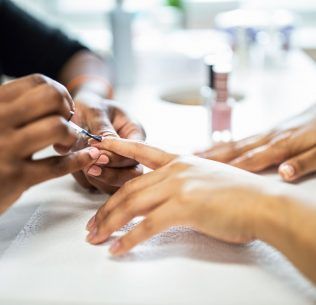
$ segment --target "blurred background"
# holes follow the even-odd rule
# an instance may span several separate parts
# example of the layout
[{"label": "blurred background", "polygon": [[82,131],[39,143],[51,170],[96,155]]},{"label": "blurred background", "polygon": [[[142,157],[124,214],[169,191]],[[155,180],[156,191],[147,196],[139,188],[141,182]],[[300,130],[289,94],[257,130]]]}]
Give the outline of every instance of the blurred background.
[{"label": "blurred background", "polygon": [[[279,121],[304,109],[315,99],[316,93],[316,0],[124,0],[13,0],[41,20],[57,26],[71,36],[79,40],[99,54],[105,57],[111,71],[109,75],[115,87],[115,99],[123,101],[140,120],[148,131],[152,142],[163,147],[173,147],[177,138],[177,149],[182,152],[188,148],[186,136],[190,135],[191,148],[206,147],[211,142],[241,138],[273,126]],[[162,133],[169,136],[156,142]],[[163,124],[156,114],[163,115]],[[179,134],[183,134],[183,139],[179,140]]]},{"label": "blurred background", "polygon": [[[230,0],[172,0],[168,1],[162,0],[126,0],[124,5],[135,12],[133,25],[134,35],[139,36],[146,35],[146,44],[150,44],[148,37],[155,39],[157,31],[164,31],[173,30],[180,24],[189,29],[208,29],[215,26],[215,18],[219,13],[240,8],[252,9],[256,8],[268,10],[285,9],[296,15],[295,28],[295,32],[292,38],[292,44],[296,47],[302,48],[311,55],[315,55],[314,51],[316,48],[316,1],[312,0],[242,0],[238,1]],[[48,22],[59,25],[68,33],[75,36],[95,50],[106,51],[110,51],[111,39],[108,12],[113,9],[115,1],[107,0],[13,0],[23,7]],[[176,12],[166,9],[167,5],[176,7],[184,16],[182,21],[177,20]]]}]

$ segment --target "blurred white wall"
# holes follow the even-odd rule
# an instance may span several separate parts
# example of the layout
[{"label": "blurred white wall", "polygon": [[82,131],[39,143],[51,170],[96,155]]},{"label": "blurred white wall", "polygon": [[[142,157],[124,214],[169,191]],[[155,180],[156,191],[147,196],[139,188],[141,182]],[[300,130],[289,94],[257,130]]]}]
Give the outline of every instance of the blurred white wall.
[{"label": "blurred white wall", "polygon": [[[80,39],[91,47],[102,50],[108,50],[111,41],[106,14],[113,6],[115,0],[12,0],[39,17],[43,19],[47,22],[60,26],[63,30]],[[299,30],[295,36],[295,44],[300,47],[316,49],[316,0],[185,0],[187,25],[190,28],[208,28],[212,27],[214,18],[218,13],[240,7],[246,7],[267,9],[274,9],[279,8],[291,10],[299,16]],[[140,19],[144,17],[148,11],[157,15],[164,0],[126,0],[126,3],[129,8],[138,12],[136,18]]]}]

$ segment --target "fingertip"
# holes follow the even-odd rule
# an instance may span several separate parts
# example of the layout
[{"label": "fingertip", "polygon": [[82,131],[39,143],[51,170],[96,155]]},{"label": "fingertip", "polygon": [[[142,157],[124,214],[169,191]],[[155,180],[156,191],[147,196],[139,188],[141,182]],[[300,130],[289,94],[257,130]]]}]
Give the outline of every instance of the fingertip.
[{"label": "fingertip", "polygon": [[98,233],[98,229],[96,228],[94,228],[94,229],[90,231],[86,238],[86,241],[91,244],[92,244],[96,243],[94,241]]},{"label": "fingertip", "polygon": [[292,164],[288,163],[284,163],[280,165],[278,171],[281,177],[286,181],[293,181],[295,179],[296,173],[295,167]]},{"label": "fingertip", "polygon": [[96,215],[94,215],[88,222],[86,226],[86,230],[88,231],[92,231],[94,229],[96,222]]},{"label": "fingertip", "polygon": [[102,168],[98,167],[100,166],[92,165],[94,166],[91,166],[87,172],[87,174],[91,176],[96,177],[100,176],[102,172]]},{"label": "fingertip", "polygon": [[118,240],[115,240],[112,244],[109,249],[110,254],[114,256],[118,256],[122,254],[122,243],[120,239],[116,239]]},{"label": "fingertip", "polygon": [[88,151],[91,158],[94,160],[98,159],[100,157],[101,153],[98,148],[94,147],[89,147]]},{"label": "fingertip", "polygon": [[109,163],[110,161],[109,157],[106,155],[104,154],[100,156],[96,163],[96,164],[105,165]]}]

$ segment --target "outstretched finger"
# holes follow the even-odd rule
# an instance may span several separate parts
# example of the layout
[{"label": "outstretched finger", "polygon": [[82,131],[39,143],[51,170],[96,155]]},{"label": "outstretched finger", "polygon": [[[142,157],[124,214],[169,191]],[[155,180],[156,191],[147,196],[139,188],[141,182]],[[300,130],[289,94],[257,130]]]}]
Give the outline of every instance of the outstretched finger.
[{"label": "outstretched finger", "polygon": [[165,176],[162,172],[162,170],[158,170],[146,174],[142,176],[133,179],[124,184],[102,207],[100,207],[95,216],[90,219],[87,225],[87,229],[90,231],[99,223],[103,221],[110,212],[118,206],[121,202],[125,202],[127,198],[131,197],[134,194],[139,192],[140,190],[145,189],[152,185],[156,184],[163,180]]},{"label": "outstretched finger", "polygon": [[307,175],[316,172],[316,147],[314,147],[282,163],[279,167],[279,173],[284,180],[287,181],[294,181]]},{"label": "outstretched finger", "polygon": [[140,243],[159,233],[168,228],[174,225],[180,224],[180,218],[176,217],[179,214],[175,204],[173,206],[171,202],[167,202],[152,212],[139,224],[125,235],[119,239],[115,241],[111,246],[109,250],[111,254],[116,256],[121,255],[127,252]]},{"label": "outstretched finger", "polygon": [[268,133],[268,134],[257,135],[246,138],[238,141],[220,144],[216,145],[205,151],[195,153],[197,156],[215,161],[227,163],[239,157],[245,153],[260,146],[267,144],[272,137],[272,134]]},{"label": "outstretched finger", "polygon": [[[161,190],[164,186],[160,183],[147,188],[135,194],[126,200],[121,202],[113,209],[108,211],[108,212],[103,219],[97,219],[95,229],[91,231],[87,238],[88,241],[93,244],[97,244],[105,241],[113,233],[120,228],[128,223],[133,219],[138,216],[142,216],[154,209],[163,202],[166,201],[169,196],[168,190],[161,192]],[[170,190],[170,185],[168,186]]]},{"label": "outstretched finger", "polygon": [[105,139],[100,143],[93,142],[92,145],[102,150],[102,149],[109,150],[127,158],[133,159],[142,164],[152,169],[156,169],[163,166],[171,161],[176,158],[176,155],[166,152],[162,150],[146,144],[141,142],[123,139],[109,137]]}]

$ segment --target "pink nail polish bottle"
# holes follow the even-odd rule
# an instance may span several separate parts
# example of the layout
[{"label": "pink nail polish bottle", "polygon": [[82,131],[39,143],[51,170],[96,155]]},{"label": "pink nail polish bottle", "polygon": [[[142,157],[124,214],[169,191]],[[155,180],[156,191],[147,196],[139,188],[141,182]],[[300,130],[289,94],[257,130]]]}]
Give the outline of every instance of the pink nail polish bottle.
[{"label": "pink nail polish bottle", "polygon": [[[227,64],[220,64],[212,66],[213,72],[212,74],[214,78],[212,81],[209,81],[209,85],[212,84],[214,88],[209,88],[208,97],[208,101],[206,104],[207,110],[209,111],[210,125],[211,137],[212,143],[225,142],[232,140],[231,124],[232,116],[232,112],[233,100],[230,96],[228,86],[229,77],[231,70],[231,65]],[[205,93],[207,91],[204,89]]]}]

